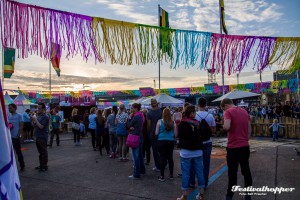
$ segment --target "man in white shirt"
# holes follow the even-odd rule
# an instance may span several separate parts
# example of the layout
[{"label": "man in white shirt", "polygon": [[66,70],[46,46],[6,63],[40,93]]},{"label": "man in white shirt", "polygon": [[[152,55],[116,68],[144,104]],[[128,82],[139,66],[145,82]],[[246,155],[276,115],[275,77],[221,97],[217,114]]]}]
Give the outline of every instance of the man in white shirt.
[{"label": "man in white shirt", "polygon": [[[198,101],[198,107],[199,111],[196,114],[195,118],[200,122],[201,122],[204,118],[210,127],[213,135],[216,131],[216,123],[214,118],[213,115],[205,111],[206,105],[207,105],[206,100],[205,98],[200,98]],[[208,185],[208,180],[210,165],[210,159],[212,148],[212,140],[211,138],[207,139],[209,140],[203,141],[204,150],[203,148],[203,162],[205,183],[205,187],[209,186]]]}]

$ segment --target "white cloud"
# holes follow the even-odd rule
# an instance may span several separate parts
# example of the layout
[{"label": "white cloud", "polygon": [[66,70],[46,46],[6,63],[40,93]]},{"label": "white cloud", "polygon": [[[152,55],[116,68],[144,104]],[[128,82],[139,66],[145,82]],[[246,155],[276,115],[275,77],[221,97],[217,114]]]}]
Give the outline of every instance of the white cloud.
[{"label": "white cloud", "polygon": [[[115,1],[98,0],[97,3],[104,4],[110,9],[113,10],[116,15],[128,18],[132,20],[134,20],[130,22],[139,23],[150,24],[154,25],[154,22],[157,21],[157,16],[146,14],[138,11],[140,10],[136,8],[139,6],[138,2],[129,1],[123,0],[122,2],[114,0]],[[146,7],[145,6],[141,6],[141,11],[145,11]]]}]

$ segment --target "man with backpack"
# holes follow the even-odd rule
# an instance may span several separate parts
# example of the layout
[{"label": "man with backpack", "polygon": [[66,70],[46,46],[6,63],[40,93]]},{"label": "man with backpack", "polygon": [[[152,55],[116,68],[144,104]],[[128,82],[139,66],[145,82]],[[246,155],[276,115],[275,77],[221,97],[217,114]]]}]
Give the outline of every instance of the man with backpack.
[{"label": "man with backpack", "polygon": [[215,119],[212,114],[208,113],[205,109],[207,105],[207,102],[205,98],[200,98],[198,101],[198,107],[199,111],[196,114],[195,119],[199,121],[200,123],[200,128],[201,136],[203,143],[203,166],[205,182],[205,189],[208,185],[208,179],[210,167],[210,160],[212,148],[212,141],[211,137],[216,131],[216,124]]}]

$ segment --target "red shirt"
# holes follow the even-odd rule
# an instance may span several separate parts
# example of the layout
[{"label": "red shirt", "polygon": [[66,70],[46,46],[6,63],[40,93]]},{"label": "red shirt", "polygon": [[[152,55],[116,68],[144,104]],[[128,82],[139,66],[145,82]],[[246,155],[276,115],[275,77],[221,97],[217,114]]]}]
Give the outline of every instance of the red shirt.
[{"label": "red shirt", "polygon": [[227,148],[236,148],[240,147],[249,146],[248,139],[249,141],[248,134],[248,126],[250,119],[250,118],[246,110],[243,109],[238,107],[234,107],[227,109],[224,114],[224,120],[231,120],[231,125],[229,130],[228,131],[228,139]]}]

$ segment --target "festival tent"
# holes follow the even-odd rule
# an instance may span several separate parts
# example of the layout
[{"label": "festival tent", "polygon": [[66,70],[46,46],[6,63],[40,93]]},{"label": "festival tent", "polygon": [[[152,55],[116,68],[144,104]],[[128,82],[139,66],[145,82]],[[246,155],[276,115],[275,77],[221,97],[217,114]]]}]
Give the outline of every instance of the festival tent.
[{"label": "festival tent", "polygon": [[5,105],[10,105],[8,104],[14,103],[14,101],[10,96],[7,91],[4,96],[4,99]]},{"label": "festival tent", "polygon": [[32,103],[31,101],[26,98],[23,94],[19,94],[14,100],[14,102],[17,106],[17,112],[19,113],[23,113],[28,109],[32,110],[36,110],[37,108],[37,104]]},{"label": "festival tent", "polygon": [[175,107],[180,107],[184,105],[184,102],[173,97],[166,94],[160,94],[158,95],[157,95],[151,98],[148,98],[141,102],[142,105],[149,105],[151,104],[151,100],[152,98],[156,99],[159,104],[160,107],[168,107],[166,106]]},{"label": "festival tent", "polygon": [[242,100],[241,101],[238,105],[240,107],[248,107],[249,105],[250,104],[246,103]]},{"label": "festival tent", "polygon": [[253,97],[260,96],[260,94],[244,91],[239,90],[236,90],[232,91],[212,101],[212,102],[216,102],[221,101],[226,98],[233,99],[239,99]]},{"label": "festival tent", "polygon": [[[145,100],[149,98],[150,97],[148,97],[144,97],[140,98],[136,100],[129,104],[131,105],[135,103],[141,103]],[[150,99],[151,99],[152,98],[150,98]]]}]

